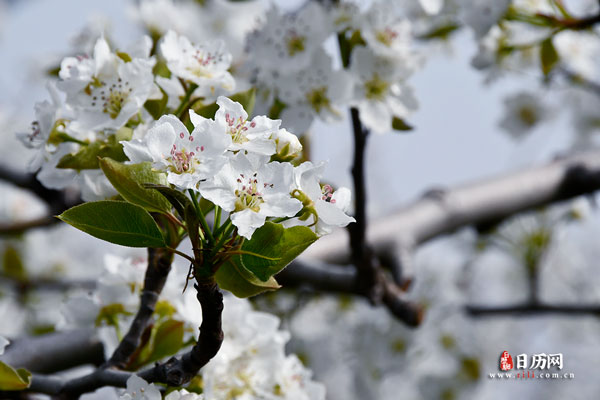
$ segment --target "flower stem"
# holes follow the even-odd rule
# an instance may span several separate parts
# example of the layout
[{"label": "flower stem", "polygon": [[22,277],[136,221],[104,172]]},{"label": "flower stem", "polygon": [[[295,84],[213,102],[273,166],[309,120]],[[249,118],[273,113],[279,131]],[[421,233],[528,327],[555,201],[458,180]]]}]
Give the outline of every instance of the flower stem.
[{"label": "flower stem", "polygon": [[192,198],[192,202],[196,211],[198,217],[203,230],[210,243],[214,243],[215,240],[209,227],[201,208],[200,208],[196,194],[193,190],[189,189],[188,188],[188,192]]}]

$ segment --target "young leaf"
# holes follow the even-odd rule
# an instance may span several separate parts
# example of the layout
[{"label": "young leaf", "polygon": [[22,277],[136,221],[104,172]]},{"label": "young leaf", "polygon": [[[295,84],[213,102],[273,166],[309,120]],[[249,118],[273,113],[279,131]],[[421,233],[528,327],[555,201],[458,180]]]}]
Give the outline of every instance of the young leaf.
[{"label": "young leaf", "polygon": [[405,122],[403,119],[397,117],[393,117],[392,124],[392,128],[397,131],[409,131],[413,130],[413,127]]},{"label": "young leaf", "polygon": [[541,66],[544,76],[547,76],[556,65],[559,61],[559,56],[552,42],[552,38],[550,37],[545,40],[542,43],[540,50]]},{"label": "young leaf", "polygon": [[242,265],[238,257],[233,257],[221,266],[215,274],[215,279],[220,288],[227,290],[239,298],[245,298],[257,295],[266,291],[279,289],[281,287],[272,276],[268,281],[264,282],[256,277]]},{"label": "young leaf", "polygon": [[122,145],[114,140],[110,140],[106,142],[97,141],[81,147],[80,150],[73,154],[67,154],[60,159],[57,165],[57,168],[66,168],[78,170],[93,169],[99,169],[99,158],[107,157],[117,161],[127,161],[128,159],[123,150]]},{"label": "young leaf", "polygon": [[8,391],[23,390],[29,387],[31,383],[31,373],[25,369],[21,368],[15,369],[8,365],[0,361],[0,391]]},{"label": "young leaf", "polygon": [[162,359],[178,352],[183,345],[184,331],[184,323],[173,319],[168,319],[152,328],[152,337],[127,367],[132,370],[138,369],[142,366]]},{"label": "young leaf", "polygon": [[150,162],[128,165],[120,163],[109,158],[102,158],[100,161],[100,166],[106,176],[113,186],[125,200],[142,207],[151,212],[158,212],[165,213],[171,211],[171,205],[164,196],[155,190],[144,188],[143,184],[147,183],[167,185],[166,175],[153,170]]},{"label": "young leaf", "polygon": [[102,240],[129,247],[164,247],[165,243],[162,234],[155,221],[146,210],[134,204],[118,201],[97,201],[82,204],[74,207],[61,214],[58,218],[74,227]]},{"label": "young leaf", "polygon": [[266,222],[263,226],[255,231],[251,240],[243,242],[242,250],[257,255],[243,254],[239,256],[243,266],[255,276],[264,282],[266,282],[274,275],[279,272],[306,249],[310,245],[318,239],[316,235],[310,228],[302,226],[297,226],[285,229],[281,224]]}]

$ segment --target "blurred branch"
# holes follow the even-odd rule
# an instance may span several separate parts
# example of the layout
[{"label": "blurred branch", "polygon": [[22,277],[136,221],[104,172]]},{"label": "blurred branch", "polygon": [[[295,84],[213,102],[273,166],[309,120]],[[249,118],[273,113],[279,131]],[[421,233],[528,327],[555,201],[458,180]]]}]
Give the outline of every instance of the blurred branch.
[{"label": "blurred branch", "polygon": [[467,313],[473,316],[483,316],[508,315],[525,316],[533,314],[557,314],[578,315],[585,314],[600,315],[600,305],[586,305],[554,304],[526,303],[517,305],[497,307],[468,305],[465,309]]},{"label": "blurred branch", "polygon": [[[449,190],[438,190],[430,191],[414,202],[369,225],[366,236],[376,254],[391,249],[398,252],[413,248],[433,238],[450,233],[461,227],[472,226],[484,230],[515,214],[596,191],[600,189],[600,149],[567,156],[541,166],[529,168],[521,171],[459,187]],[[307,250],[303,256],[303,260],[310,258],[335,263],[347,263],[350,258],[344,231],[337,231],[330,235],[322,238]]]},{"label": "blurred branch", "polygon": [[145,275],[144,286],[140,298],[140,306],[131,324],[128,332],[123,338],[109,360],[105,363],[104,368],[115,366],[121,368],[126,366],[131,356],[140,345],[142,336],[148,327],[157,302],[160,294],[165,284],[170,271],[173,258],[173,254],[162,249],[148,248],[148,264]]},{"label": "blurred branch", "polygon": [[5,352],[0,358],[4,362],[14,367],[20,368],[22,367],[34,372],[49,373],[64,370],[78,365],[89,364],[100,365],[104,360],[103,346],[96,334],[96,329],[91,328],[52,333],[41,336],[17,338],[11,341]]},{"label": "blurred branch", "polygon": [[75,205],[81,203],[80,195],[68,190],[59,190],[49,189],[45,187],[39,182],[34,174],[26,174],[18,173],[0,164],[0,180],[10,183],[18,187],[29,191],[34,194],[48,205],[49,211],[49,215],[34,220],[26,221],[21,221],[10,224],[4,224],[0,225],[0,235],[7,235],[18,234],[33,228],[50,226],[60,221],[54,216]]},{"label": "blurred branch", "polygon": [[[296,260],[276,276],[277,281],[287,288],[299,288],[306,287],[328,293],[340,293],[367,296],[365,292],[361,290],[358,278],[359,274],[356,269],[351,266],[342,266],[310,261]],[[381,301],[395,317],[410,326],[418,326],[422,318],[422,311],[419,306],[407,300],[401,288],[394,284],[382,270],[376,269],[376,283],[381,289]]]}]

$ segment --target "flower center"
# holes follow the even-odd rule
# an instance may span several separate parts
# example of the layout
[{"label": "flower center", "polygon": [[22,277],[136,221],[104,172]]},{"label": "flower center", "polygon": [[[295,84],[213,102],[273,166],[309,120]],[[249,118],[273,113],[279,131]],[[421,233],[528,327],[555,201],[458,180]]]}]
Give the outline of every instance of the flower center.
[{"label": "flower center", "polygon": [[[236,118],[227,113],[225,116],[225,119],[228,126],[228,133],[231,135],[233,143],[242,144],[249,141],[247,137],[246,137],[248,129],[247,120],[243,120],[241,116]],[[251,122],[249,127],[253,128],[256,126],[256,122]]]},{"label": "flower center", "polygon": [[287,40],[287,48],[289,56],[293,56],[304,51],[305,51],[305,38],[299,35],[294,32],[292,32],[290,36]]},{"label": "flower center", "polygon": [[237,198],[235,205],[235,211],[241,211],[245,209],[250,209],[257,213],[260,209],[260,205],[264,202],[263,197],[263,193],[259,190],[260,188],[264,189],[268,187],[273,187],[273,184],[265,183],[259,184],[257,177],[257,173],[254,173],[251,177],[247,178],[241,173],[237,179],[238,189],[234,191]]},{"label": "flower center", "polygon": [[119,115],[133,90],[128,81],[123,82],[122,78],[119,78],[111,84],[109,85],[95,77],[93,81],[86,87],[85,92],[92,97],[91,106],[94,107],[99,106],[102,108],[102,112],[108,114],[112,119],[116,119]]},{"label": "flower center", "polygon": [[[178,174],[187,173],[193,173],[195,169],[194,167],[202,163],[200,161],[196,156],[197,153],[204,151],[204,146],[196,146],[194,151],[189,151],[183,146],[178,147],[177,143],[172,145],[173,146],[170,152],[171,156],[167,159],[171,164],[168,168],[170,171]],[[190,143],[194,140],[193,136],[188,134],[188,139]],[[180,135],[181,140],[186,136],[182,131]]]},{"label": "flower center", "polygon": [[526,125],[530,127],[534,126],[537,123],[538,119],[537,113],[535,109],[531,107],[524,106],[519,109],[518,114],[519,119]]},{"label": "flower center", "polygon": [[376,39],[383,44],[388,47],[390,47],[395,39],[398,37],[398,33],[392,29],[388,27],[384,28],[386,29],[376,32]]},{"label": "flower center", "polygon": [[387,81],[382,80],[379,76],[375,74],[371,80],[365,82],[364,85],[365,90],[365,94],[368,99],[380,100],[384,98],[388,90],[389,85]]},{"label": "flower center", "polygon": [[316,112],[320,113],[322,109],[330,109],[331,107],[330,102],[327,96],[327,87],[321,87],[311,90],[313,91],[308,92],[306,96],[309,103]]},{"label": "flower center", "polygon": [[322,194],[321,200],[334,204],[336,203],[336,200],[332,198],[334,190],[333,189],[330,185],[326,184],[321,188]]}]

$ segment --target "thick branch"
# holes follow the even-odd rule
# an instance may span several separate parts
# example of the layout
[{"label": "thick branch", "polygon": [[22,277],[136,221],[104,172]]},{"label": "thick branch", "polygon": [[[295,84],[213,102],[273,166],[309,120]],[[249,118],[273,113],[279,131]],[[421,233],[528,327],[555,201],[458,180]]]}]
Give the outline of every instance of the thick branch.
[{"label": "thick branch", "polygon": [[572,316],[585,314],[596,315],[600,315],[600,304],[581,305],[561,304],[554,304],[526,303],[517,305],[496,307],[488,306],[480,306],[470,305],[465,308],[467,313],[473,316],[495,316],[500,315],[523,316],[534,314],[563,314]]},{"label": "thick branch", "polygon": [[170,271],[173,258],[173,253],[160,249],[148,248],[148,266],[146,270],[143,290],[141,294],[140,306],[134,319],[127,333],[116,349],[111,357],[103,367],[108,367],[115,366],[121,368],[126,366],[131,356],[141,343],[141,338],[149,324],[160,294],[165,284]]},{"label": "thick branch", "polygon": [[12,341],[0,359],[4,362],[14,367],[22,367],[34,372],[49,373],[63,370],[84,364],[91,364],[100,365],[104,360],[103,346],[96,334],[94,329],[81,329],[70,331],[53,333],[36,337],[19,338]]},{"label": "thick branch", "polygon": [[[489,226],[515,214],[552,203],[594,192],[600,188],[600,151],[596,150],[568,156],[545,165],[445,191],[441,190],[430,192],[419,199],[381,220],[371,223],[367,230],[367,240],[376,249],[409,248],[441,235],[449,233],[461,227],[472,225],[480,227]],[[336,263],[346,263],[350,257],[344,232],[340,231],[321,239],[306,251],[304,256]]]}]

